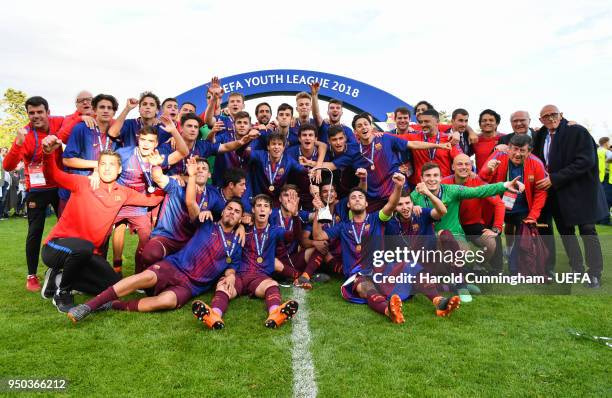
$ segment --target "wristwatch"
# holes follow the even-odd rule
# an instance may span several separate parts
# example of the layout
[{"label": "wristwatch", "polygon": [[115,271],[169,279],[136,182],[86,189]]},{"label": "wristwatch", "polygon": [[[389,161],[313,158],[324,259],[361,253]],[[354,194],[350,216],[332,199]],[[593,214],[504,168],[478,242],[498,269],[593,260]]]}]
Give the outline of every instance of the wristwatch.
[{"label": "wristwatch", "polygon": [[496,227],[493,227],[490,229],[498,235],[502,232],[501,231],[500,229]]}]

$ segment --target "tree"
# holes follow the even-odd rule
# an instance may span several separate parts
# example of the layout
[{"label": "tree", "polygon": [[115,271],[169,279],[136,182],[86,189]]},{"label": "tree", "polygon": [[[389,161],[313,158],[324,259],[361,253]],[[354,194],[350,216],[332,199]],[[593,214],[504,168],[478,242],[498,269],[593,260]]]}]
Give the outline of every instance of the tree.
[{"label": "tree", "polygon": [[27,96],[24,92],[10,88],[8,88],[4,94],[4,97],[0,101],[0,130],[0,147],[10,147],[15,137],[15,132],[20,128],[27,124],[29,120],[24,106]]},{"label": "tree", "polygon": [[440,115],[439,121],[440,123],[449,124],[450,124],[451,120],[451,119],[446,111],[443,110],[439,112],[439,117]]}]

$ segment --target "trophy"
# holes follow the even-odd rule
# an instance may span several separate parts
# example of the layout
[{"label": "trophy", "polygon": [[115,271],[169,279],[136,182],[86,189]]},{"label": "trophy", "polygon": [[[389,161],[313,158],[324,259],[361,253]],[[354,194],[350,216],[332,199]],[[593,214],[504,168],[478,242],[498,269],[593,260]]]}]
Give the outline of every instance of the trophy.
[{"label": "trophy", "polygon": [[[319,209],[317,216],[317,220],[321,223],[331,223],[333,220],[333,216],[332,216],[329,204],[330,201],[331,189],[328,193],[325,207]],[[329,168],[321,167],[311,169],[313,172],[319,169],[326,170],[330,173],[330,180],[329,184],[333,186],[333,172]],[[313,181],[312,176],[311,178],[311,184]]]}]

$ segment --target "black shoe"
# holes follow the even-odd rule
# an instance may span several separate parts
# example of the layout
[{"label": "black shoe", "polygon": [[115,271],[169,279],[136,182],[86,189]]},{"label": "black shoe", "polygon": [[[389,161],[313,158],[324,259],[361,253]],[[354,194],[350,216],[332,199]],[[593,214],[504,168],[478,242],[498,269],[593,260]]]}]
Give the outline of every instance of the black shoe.
[{"label": "black shoe", "polygon": [[320,283],[324,283],[328,282],[331,279],[329,275],[325,273],[315,273],[311,279],[312,282]]},{"label": "black shoe", "polygon": [[90,307],[86,304],[81,304],[71,308],[67,313],[68,318],[75,324],[83,319],[89,315],[92,311]]},{"label": "black shoe", "polygon": [[70,309],[74,307],[74,299],[72,295],[69,291],[58,290],[56,294],[53,297],[53,304],[55,305],[59,312],[68,313]]},{"label": "black shoe", "polygon": [[41,290],[41,295],[43,299],[47,299],[52,298],[57,290],[58,285],[56,283],[56,276],[61,275],[61,271],[54,268],[48,268],[45,274],[43,286]]},{"label": "black shoe", "polygon": [[601,284],[600,277],[592,276],[590,276],[590,282],[585,283],[585,286],[588,288],[592,288],[596,289],[601,287]]}]

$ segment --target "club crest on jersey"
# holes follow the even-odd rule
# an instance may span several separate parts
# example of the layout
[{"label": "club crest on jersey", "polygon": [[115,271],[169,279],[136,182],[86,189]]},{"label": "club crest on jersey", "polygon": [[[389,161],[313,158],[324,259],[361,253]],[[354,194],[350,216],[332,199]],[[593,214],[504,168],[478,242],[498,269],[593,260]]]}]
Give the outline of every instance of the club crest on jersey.
[{"label": "club crest on jersey", "polygon": [[367,232],[370,228],[370,225],[368,224],[364,227]]},{"label": "club crest on jersey", "polygon": [[284,173],[284,168],[280,167],[282,168],[279,168],[278,173],[279,175],[283,175]]},{"label": "club crest on jersey", "polygon": [[528,178],[529,182],[534,182],[535,180],[535,176],[533,175],[529,175]]},{"label": "club crest on jersey", "polygon": [[375,148],[376,150],[380,150],[382,148],[382,144],[381,143],[377,143],[376,145],[375,143]]}]

